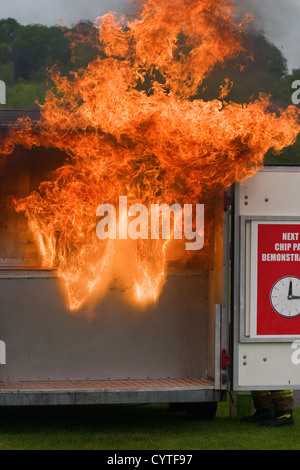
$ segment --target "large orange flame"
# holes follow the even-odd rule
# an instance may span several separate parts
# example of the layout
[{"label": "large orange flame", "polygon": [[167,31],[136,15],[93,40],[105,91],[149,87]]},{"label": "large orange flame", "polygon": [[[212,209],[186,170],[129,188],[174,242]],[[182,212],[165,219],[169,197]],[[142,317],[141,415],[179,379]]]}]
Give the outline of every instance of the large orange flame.
[{"label": "large orange flame", "polygon": [[55,87],[47,93],[45,103],[41,108],[42,116],[36,129],[28,118],[13,129],[3,146],[3,152],[10,153],[15,145],[53,147],[63,150],[69,157],[68,162],[54,172],[49,180],[42,183],[38,191],[21,200],[16,201],[16,210],[24,212],[38,243],[45,267],[57,269],[67,291],[69,308],[76,311],[93,296],[104,294],[111,280],[119,274],[123,265],[121,257],[126,258],[126,271],[137,303],[148,303],[157,300],[165,281],[167,240],[135,240],[125,244],[118,240],[100,241],[96,236],[96,208],[103,203],[116,204],[120,195],[127,195],[129,203],[142,203],[148,206],[153,203],[198,203],[212,194],[248,177],[261,168],[265,154],[271,147],[276,151],[293,144],[300,130],[297,110],[292,106],[278,114],[269,112],[269,97],[263,97],[246,105],[224,102],[227,84],[221,91],[221,98],[208,102],[194,98],[204,78],[210,74],[214,66],[242,52],[241,36],[245,24],[235,24],[233,6],[229,0],[143,0],[141,15],[126,24],[110,13],[98,19],[95,25],[99,32],[99,57],[70,78],[63,77],[55,70],[51,70]]}]

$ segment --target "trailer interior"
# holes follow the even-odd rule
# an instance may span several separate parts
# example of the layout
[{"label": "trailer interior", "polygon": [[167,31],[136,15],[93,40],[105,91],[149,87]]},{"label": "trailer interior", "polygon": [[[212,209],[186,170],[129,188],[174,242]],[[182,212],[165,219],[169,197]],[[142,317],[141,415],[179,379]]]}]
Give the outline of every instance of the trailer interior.
[{"label": "trailer interior", "polygon": [[[1,170],[0,198],[1,202],[0,227],[0,294],[1,298],[0,319],[0,338],[5,346],[0,367],[0,405],[89,404],[150,403],[183,403],[213,412],[216,403],[226,398],[226,367],[221,367],[222,343],[227,344],[227,332],[221,325],[225,317],[224,291],[228,289],[229,278],[225,274],[224,261],[228,254],[223,252],[223,239],[227,234],[223,195],[216,196],[209,202],[205,222],[209,228],[209,239],[199,253],[186,257],[180,251],[172,253],[168,262],[167,280],[158,301],[142,310],[124,300],[124,293],[130,293],[131,286],[126,283],[126,279],[114,279],[104,297],[94,307],[85,306],[78,312],[68,312],[56,271],[43,268],[38,248],[25,216],[14,209],[14,200],[23,197],[38,189],[41,182],[48,178],[51,171],[62,165],[67,156],[61,151],[39,147],[29,150],[18,147],[5,161]],[[6,111],[2,113],[2,134],[6,132],[8,126],[20,113]]]}]

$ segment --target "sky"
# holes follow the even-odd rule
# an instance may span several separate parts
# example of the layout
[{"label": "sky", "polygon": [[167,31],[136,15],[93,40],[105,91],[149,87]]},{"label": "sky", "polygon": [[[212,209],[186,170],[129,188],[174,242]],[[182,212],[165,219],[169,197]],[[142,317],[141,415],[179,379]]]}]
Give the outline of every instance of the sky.
[{"label": "sky", "polygon": [[253,14],[256,28],[264,31],[266,37],[280,49],[287,60],[289,69],[300,69],[300,0],[243,0],[246,5],[246,9]]},{"label": "sky", "polygon": [[[68,26],[81,20],[86,20],[95,21],[97,17],[103,15],[109,11],[113,11],[121,14],[132,11],[133,3],[134,0],[7,0],[9,1],[1,0],[0,11],[0,18],[3,19],[10,17],[14,18],[21,24],[37,23],[49,25],[58,24],[62,23]],[[287,60],[289,69],[300,68],[300,0],[236,0],[243,4],[243,9],[254,14],[255,22],[257,28],[264,31],[267,38],[282,50],[284,56]]]}]

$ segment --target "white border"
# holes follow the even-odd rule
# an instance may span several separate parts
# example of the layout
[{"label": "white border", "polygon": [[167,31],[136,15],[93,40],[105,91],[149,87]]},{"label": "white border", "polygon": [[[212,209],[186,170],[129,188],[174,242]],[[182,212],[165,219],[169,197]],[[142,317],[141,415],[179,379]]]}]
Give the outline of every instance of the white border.
[{"label": "white border", "polygon": [[[268,338],[266,339],[275,338],[273,339],[280,338],[282,339],[287,338],[300,338],[300,334],[278,335],[257,335],[257,270],[258,240],[258,225],[268,225],[272,224],[281,225],[296,225],[300,226],[300,221],[288,221],[284,219],[279,221],[279,220],[258,221],[252,220],[251,223],[250,258],[250,292],[248,293],[250,301],[250,305],[249,309],[250,313],[250,338],[263,338],[261,339]],[[246,289],[248,289],[248,285],[246,283]]]}]

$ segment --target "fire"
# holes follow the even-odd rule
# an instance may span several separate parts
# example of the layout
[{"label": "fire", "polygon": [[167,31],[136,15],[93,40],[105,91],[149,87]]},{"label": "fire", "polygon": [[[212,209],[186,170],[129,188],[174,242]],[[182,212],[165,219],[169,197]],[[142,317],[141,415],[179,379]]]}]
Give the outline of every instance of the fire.
[{"label": "fire", "polygon": [[68,155],[68,161],[41,184],[39,190],[15,202],[16,211],[25,213],[42,255],[44,267],[57,270],[66,290],[69,310],[78,310],[92,298],[104,295],[112,280],[124,275],[136,302],[142,305],[157,301],[166,278],[167,253],[171,240],[100,241],[96,235],[96,208],[103,203],[117,205],[120,196],[127,196],[129,204],[196,204],[227,188],[235,181],[242,181],[261,168],[265,154],[272,147],[277,153],[283,148],[293,144],[300,130],[297,110],[292,106],[278,114],[269,111],[269,97],[261,96],[259,100],[243,105],[225,102],[229,81],[221,89],[220,98],[209,102],[194,98],[202,82],[212,71],[214,66],[236,56],[242,51],[241,36],[247,21],[235,25],[233,6],[229,0],[143,0],[139,17],[126,23],[110,13],[100,18],[94,23],[99,33],[99,57],[70,78],[64,77],[54,68],[51,73],[55,86],[46,96],[45,104],[41,107],[42,117],[36,126],[27,118],[12,129],[2,148],[3,153],[10,154],[16,144],[29,148],[36,146],[59,148]]}]

